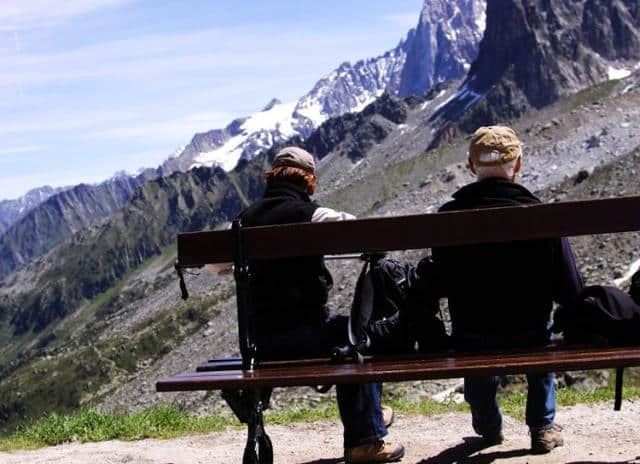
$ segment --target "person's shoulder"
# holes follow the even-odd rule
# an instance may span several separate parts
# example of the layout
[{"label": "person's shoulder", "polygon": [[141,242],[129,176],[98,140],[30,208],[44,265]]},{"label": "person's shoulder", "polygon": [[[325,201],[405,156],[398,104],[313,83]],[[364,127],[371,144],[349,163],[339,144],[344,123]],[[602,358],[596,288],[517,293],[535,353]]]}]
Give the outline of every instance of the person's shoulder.
[{"label": "person's shoulder", "polygon": [[438,212],[442,212],[453,211],[461,209],[460,206],[456,200],[450,200],[439,207]]},{"label": "person's shoulder", "polygon": [[311,221],[314,222],[337,221],[349,220],[356,219],[356,217],[350,213],[339,211],[333,210],[332,208],[317,206],[313,213]]},{"label": "person's shoulder", "polygon": [[537,203],[542,203],[542,201],[524,185],[519,183],[513,183],[514,188],[518,189],[518,194],[515,196],[517,201],[524,204]]}]

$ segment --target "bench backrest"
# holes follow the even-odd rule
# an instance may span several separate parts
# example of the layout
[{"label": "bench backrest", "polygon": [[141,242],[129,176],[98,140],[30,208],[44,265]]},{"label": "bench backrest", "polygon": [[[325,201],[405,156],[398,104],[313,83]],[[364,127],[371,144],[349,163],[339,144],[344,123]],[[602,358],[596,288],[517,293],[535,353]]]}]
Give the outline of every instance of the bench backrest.
[{"label": "bench backrest", "polygon": [[[342,222],[304,223],[245,228],[240,231],[245,259],[270,258],[416,249],[477,243],[484,243],[620,232],[640,230],[640,196],[625,197],[449,212],[404,216],[368,218]],[[234,261],[234,239],[232,230],[184,233],[178,234],[178,266],[187,267]]]},{"label": "bench backrest", "polygon": [[235,221],[232,230],[185,233],[178,235],[178,268],[201,266],[212,263],[233,262],[237,296],[239,341],[244,370],[252,370],[256,362],[257,347],[254,342],[254,331],[249,292],[249,260],[259,258],[272,258],[415,249],[483,243],[489,243],[640,230],[640,196],[484,209],[405,216],[371,218],[339,222],[305,223],[243,228]]}]

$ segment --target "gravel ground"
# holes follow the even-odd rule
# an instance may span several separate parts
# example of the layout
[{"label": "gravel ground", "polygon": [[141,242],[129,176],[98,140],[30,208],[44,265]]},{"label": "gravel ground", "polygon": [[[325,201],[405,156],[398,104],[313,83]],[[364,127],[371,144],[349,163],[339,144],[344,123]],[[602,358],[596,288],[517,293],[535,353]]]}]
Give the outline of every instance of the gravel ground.
[{"label": "gravel ground", "polygon": [[[507,417],[504,426],[506,441],[498,446],[483,448],[472,430],[468,414],[448,414],[431,418],[399,416],[390,431],[389,441],[401,441],[408,451],[402,463],[444,464],[465,463],[526,463],[531,464],[554,463],[589,464],[604,463],[613,464],[640,464],[640,428],[637,423],[640,413],[640,402],[625,401],[621,412],[613,412],[611,404],[605,403],[592,406],[579,405],[569,408],[561,408],[556,420],[564,426],[565,445],[546,455],[529,455],[529,439],[526,426],[513,418]],[[87,464],[112,464],[121,463],[160,464],[241,463],[245,437],[245,430],[235,429],[219,433],[186,437],[170,440],[146,440],[134,442],[111,441],[93,444],[70,444],[33,451],[26,451],[9,454],[0,453],[0,461],[4,464]],[[275,449],[274,463],[334,464],[342,462],[341,426],[335,422],[298,423],[290,426],[268,426]]]}]

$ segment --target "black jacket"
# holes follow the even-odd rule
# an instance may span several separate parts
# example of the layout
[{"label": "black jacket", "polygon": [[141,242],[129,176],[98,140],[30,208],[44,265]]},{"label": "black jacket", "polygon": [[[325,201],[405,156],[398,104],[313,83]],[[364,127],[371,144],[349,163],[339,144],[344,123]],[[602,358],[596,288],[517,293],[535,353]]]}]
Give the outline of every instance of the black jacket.
[{"label": "black jacket", "polygon": [[[550,335],[549,323],[553,300],[563,304],[570,304],[582,289],[582,280],[576,266],[567,239],[552,240],[518,241],[506,243],[470,245],[433,249],[433,255],[438,279],[434,286],[439,295],[447,297],[451,316],[454,342],[473,345],[493,346],[538,343],[545,343]],[[454,200],[443,205],[440,211],[448,211],[539,203],[539,199],[521,185],[499,178],[489,178],[465,186],[453,195]]]},{"label": "black jacket", "polygon": [[[332,278],[325,266],[322,256],[264,260],[255,260],[250,263],[250,287],[251,303],[254,313],[255,326],[262,334],[272,328],[283,329],[291,328],[301,324],[324,321],[327,316],[325,306],[332,283]],[[310,221],[318,205],[312,202],[302,189],[293,184],[279,184],[267,188],[262,199],[257,201],[240,214],[241,226],[259,226]]]}]

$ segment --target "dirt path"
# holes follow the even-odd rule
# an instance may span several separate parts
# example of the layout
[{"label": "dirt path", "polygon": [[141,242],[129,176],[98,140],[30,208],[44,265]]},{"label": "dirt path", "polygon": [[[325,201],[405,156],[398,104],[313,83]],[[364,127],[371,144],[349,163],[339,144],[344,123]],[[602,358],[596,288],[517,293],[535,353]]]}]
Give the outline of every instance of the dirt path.
[{"label": "dirt path", "polygon": [[[640,401],[624,403],[622,412],[613,412],[611,403],[588,407],[582,405],[560,409],[557,419],[564,427],[565,446],[543,456],[528,455],[529,443],[526,426],[511,418],[505,418],[505,441],[502,445],[481,449],[472,431],[469,417],[465,414],[449,414],[433,418],[400,416],[390,430],[389,439],[403,441],[408,452],[402,463],[444,464],[449,463],[508,463],[531,464],[554,463],[589,464],[602,463],[615,464],[630,463],[639,464],[640,448]],[[240,463],[245,439],[245,430],[231,430],[221,433],[188,437],[172,440],[147,440],[135,442],[114,441],[92,444],[71,444],[34,451],[9,454],[0,453],[0,464],[119,464],[123,463],[142,464],[210,464]],[[269,426],[268,430],[275,447],[275,463],[335,464],[342,462],[341,425],[333,421],[282,426]]]}]

